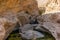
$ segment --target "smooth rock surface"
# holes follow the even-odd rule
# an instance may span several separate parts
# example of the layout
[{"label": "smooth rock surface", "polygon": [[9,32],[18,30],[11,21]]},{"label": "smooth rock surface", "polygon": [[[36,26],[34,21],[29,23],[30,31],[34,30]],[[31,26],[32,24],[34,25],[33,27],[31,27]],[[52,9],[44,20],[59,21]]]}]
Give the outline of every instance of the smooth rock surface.
[{"label": "smooth rock surface", "polygon": [[31,30],[26,31],[25,33],[21,33],[21,36],[24,38],[28,39],[39,38],[43,37],[45,36],[41,33],[37,31]]},{"label": "smooth rock surface", "polygon": [[20,33],[22,37],[22,38],[29,39],[37,38],[44,37],[44,35],[40,32],[34,30],[34,28],[39,24],[27,24],[25,25],[21,27],[20,26],[21,33]]}]

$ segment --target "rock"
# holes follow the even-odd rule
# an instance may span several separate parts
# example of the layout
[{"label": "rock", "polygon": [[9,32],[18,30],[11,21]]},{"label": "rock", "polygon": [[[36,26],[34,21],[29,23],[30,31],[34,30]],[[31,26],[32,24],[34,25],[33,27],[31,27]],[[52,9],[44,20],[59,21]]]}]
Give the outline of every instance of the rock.
[{"label": "rock", "polygon": [[[31,16],[36,15],[34,16],[39,15],[38,9],[37,2],[36,0],[0,0],[0,23],[2,23],[0,26],[3,26],[1,27],[0,28],[2,29],[0,31],[3,31],[0,33],[1,35],[0,36],[0,40],[5,40],[8,36],[13,30],[14,29],[17,22],[19,22],[19,23],[24,25],[29,22],[29,18],[28,20],[29,16],[26,16],[26,14],[33,15]],[[25,15],[23,16],[21,18],[21,15]],[[22,11],[23,13],[21,13]],[[23,11],[24,11],[25,12],[23,12]]]},{"label": "rock", "polygon": [[35,27],[35,31],[36,30],[44,32],[49,32],[49,30],[42,25],[40,24],[39,24]]},{"label": "rock", "polygon": [[38,7],[45,7],[48,1],[51,1],[49,0],[36,0],[38,3]]},{"label": "rock", "polygon": [[0,37],[1,39],[0,40],[5,40],[8,36],[13,30],[16,24],[16,23],[11,22],[5,18],[0,18]]},{"label": "rock", "polygon": [[30,19],[30,24],[38,24],[37,20],[37,16],[32,16]]},{"label": "rock", "polygon": [[34,15],[38,15],[38,5],[36,0],[2,0],[4,1],[1,0],[0,3],[0,13],[1,13],[5,14],[3,13],[7,11],[7,10],[11,10],[13,13],[17,14],[19,12],[24,11],[29,13],[27,14]]},{"label": "rock", "polygon": [[[0,30],[1,32],[0,32],[1,35],[0,37],[1,38],[1,40],[5,40],[9,35],[13,31],[18,20],[17,20],[16,16],[10,11],[5,12],[5,14],[0,16],[0,28],[1,30]],[[1,37],[2,37],[2,38]]]},{"label": "rock", "polygon": [[22,26],[21,25],[20,29],[22,32],[23,33],[26,31],[30,30],[34,30],[34,28],[39,24],[26,24]]},{"label": "rock", "polygon": [[31,30],[26,31],[25,33],[21,33],[21,36],[26,39],[30,39],[37,38],[43,37],[45,36],[41,33],[37,31]]},{"label": "rock", "polygon": [[[60,31],[59,30],[60,30],[60,12],[55,12],[55,13],[48,13],[48,14],[44,14],[44,15],[42,15],[41,17],[38,18],[39,20],[38,20],[41,26],[38,27],[37,29],[40,28],[41,29],[42,26],[42,29],[43,29],[43,27],[46,28],[44,30],[47,29],[49,34],[49,33],[53,35],[53,37],[55,37],[56,40],[60,40],[60,36],[59,35],[60,35]],[[41,18],[43,21],[42,21],[39,18]],[[40,20],[40,21],[39,20]],[[46,31],[45,31],[46,32]]]},{"label": "rock", "polygon": [[25,31],[32,30],[33,30],[33,26],[30,24],[26,24],[21,27],[20,28],[23,34]]},{"label": "rock", "polygon": [[38,4],[38,6],[41,10],[41,7],[44,8],[45,12],[44,14],[52,12],[55,12],[60,11],[60,0],[37,0]]},{"label": "rock", "polygon": [[36,38],[44,37],[45,36],[41,33],[37,31],[34,31],[34,28],[39,24],[27,24],[21,27],[20,28],[21,32],[20,33],[23,38],[27,39],[31,39],[35,37]]},{"label": "rock", "polygon": [[18,12],[17,16],[16,16],[19,22],[20,26],[22,26],[29,23],[30,21],[29,17],[31,17],[31,15],[27,14],[23,11],[19,13]]}]

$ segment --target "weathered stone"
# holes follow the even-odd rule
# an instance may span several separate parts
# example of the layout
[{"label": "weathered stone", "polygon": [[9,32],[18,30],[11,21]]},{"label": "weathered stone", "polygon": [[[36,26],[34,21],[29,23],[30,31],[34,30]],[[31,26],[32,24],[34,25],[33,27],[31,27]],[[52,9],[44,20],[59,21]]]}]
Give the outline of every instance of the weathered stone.
[{"label": "weathered stone", "polygon": [[29,17],[31,17],[31,15],[27,14],[23,11],[19,13],[18,12],[17,16],[16,16],[19,22],[20,26],[22,26],[29,23],[30,21]]},{"label": "weathered stone", "polygon": [[25,31],[32,30],[33,30],[33,26],[30,24],[26,24],[21,27],[20,28],[23,34]]},{"label": "weathered stone", "polygon": [[25,25],[21,27],[20,26],[21,33],[19,34],[23,37],[21,38],[30,39],[43,37],[45,36],[40,32],[34,30],[35,26],[39,25],[37,24],[27,24]]},{"label": "weathered stone", "polygon": [[30,39],[37,38],[43,37],[45,36],[41,33],[37,31],[31,30],[27,30],[29,31],[25,31],[24,33],[21,33],[21,36],[26,39]]},{"label": "weathered stone", "polygon": [[0,0],[0,13],[4,14],[5,11],[10,10],[14,13],[18,14],[16,13],[23,11],[27,11],[29,15],[30,14],[33,15],[38,15],[38,6],[36,0],[2,0],[4,1]]},{"label": "weathered stone", "polygon": [[51,12],[55,12],[60,11],[60,0],[37,0],[38,4],[38,7],[41,8],[41,7],[44,8],[45,12],[44,14]]},{"label": "weathered stone", "polygon": [[[59,30],[60,30],[60,12],[56,12],[56,13],[49,13],[49,14],[45,14],[37,18],[39,19],[38,21],[39,21],[40,24],[40,26],[38,26],[37,30],[40,27],[40,30],[42,26],[42,29],[45,28],[44,30],[45,30],[45,32],[48,32],[51,33],[53,35],[53,37],[55,37],[56,40],[60,40],[60,31]],[[43,21],[40,20],[40,17]],[[45,29],[47,29],[46,31]],[[40,21],[39,20],[40,20]]]},{"label": "weathered stone", "polygon": [[0,18],[0,37],[1,39],[0,40],[5,40],[8,36],[13,30],[16,24],[17,23],[10,22],[8,19],[4,18]]},{"label": "weathered stone", "polygon": [[[29,18],[28,20],[29,16],[26,16],[26,14],[32,15],[36,15],[34,16],[39,15],[38,12],[38,8],[36,0],[0,0],[0,24],[2,21],[1,27],[2,25],[1,30],[2,31],[4,31],[0,33],[1,34],[0,39],[1,40],[5,40],[6,37],[7,39],[7,37],[11,32],[14,28],[17,22],[18,22],[23,25],[24,25],[29,22]],[[24,11],[22,14],[21,11]],[[24,16],[21,16],[22,15]],[[3,35],[3,36],[2,37],[2,35]]]}]

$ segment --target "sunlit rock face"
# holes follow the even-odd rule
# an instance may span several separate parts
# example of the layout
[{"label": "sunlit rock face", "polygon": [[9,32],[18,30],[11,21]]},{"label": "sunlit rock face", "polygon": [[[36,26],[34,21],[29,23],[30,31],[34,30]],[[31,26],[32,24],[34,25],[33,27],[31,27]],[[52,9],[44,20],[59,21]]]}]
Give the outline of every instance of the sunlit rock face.
[{"label": "sunlit rock face", "polygon": [[26,11],[30,14],[33,15],[38,14],[38,13],[37,9],[38,11],[37,1],[36,0],[0,0],[0,13],[4,13],[5,11],[10,10],[15,13],[17,13],[21,11]]},{"label": "sunlit rock face", "polygon": [[38,4],[38,7],[41,8],[41,7],[45,9],[45,13],[44,14],[51,12],[55,12],[60,11],[60,0],[37,0]]},{"label": "sunlit rock face", "polygon": [[[56,13],[52,13],[41,15],[43,16],[38,17],[38,21],[40,24],[37,28],[37,30],[40,26],[40,30],[42,28],[48,29],[44,31],[47,32],[51,33],[53,36],[54,36],[56,40],[60,40],[60,12],[54,12]],[[42,18],[43,21],[41,21]],[[40,20],[40,18],[41,18],[41,19]]]},{"label": "sunlit rock face", "polygon": [[49,0],[36,0],[38,3],[38,7],[45,7],[47,3]]}]

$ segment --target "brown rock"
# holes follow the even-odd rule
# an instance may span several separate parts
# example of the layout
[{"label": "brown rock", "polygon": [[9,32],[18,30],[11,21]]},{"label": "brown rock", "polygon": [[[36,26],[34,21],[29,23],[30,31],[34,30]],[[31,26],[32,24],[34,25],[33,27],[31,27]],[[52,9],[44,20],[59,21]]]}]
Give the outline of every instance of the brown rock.
[{"label": "brown rock", "polygon": [[8,36],[13,30],[16,24],[7,20],[6,18],[0,18],[0,40],[5,40]]},{"label": "brown rock", "polygon": [[[0,28],[1,28],[0,32],[1,36],[0,34],[0,40],[5,40],[8,36],[13,30],[14,29],[17,22],[19,22],[21,24],[25,24],[29,22],[29,19],[28,18],[30,17],[25,15],[26,13],[30,15],[39,15],[38,12],[38,8],[36,0],[0,0],[0,24],[1,22]],[[21,13],[21,11],[24,11],[24,13]],[[22,15],[24,16],[21,16]]]},{"label": "brown rock", "polygon": [[[14,29],[17,22],[17,20],[15,16],[15,15],[12,14],[12,12],[6,12],[6,14],[5,15],[1,15],[0,18],[0,28],[1,26],[0,30],[1,28],[0,33],[1,35],[0,36],[1,40],[5,40]],[[2,37],[2,38],[1,39],[1,37]]]},{"label": "brown rock", "polygon": [[8,10],[10,10],[15,13],[17,13],[21,11],[28,11],[28,13],[32,14],[36,14],[34,13],[38,14],[38,13],[37,9],[38,11],[38,6],[36,0],[2,0],[4,1],[0,0],[1,4],[0,2],[0,13],[2,13],[3,11],[3,13]]}]

